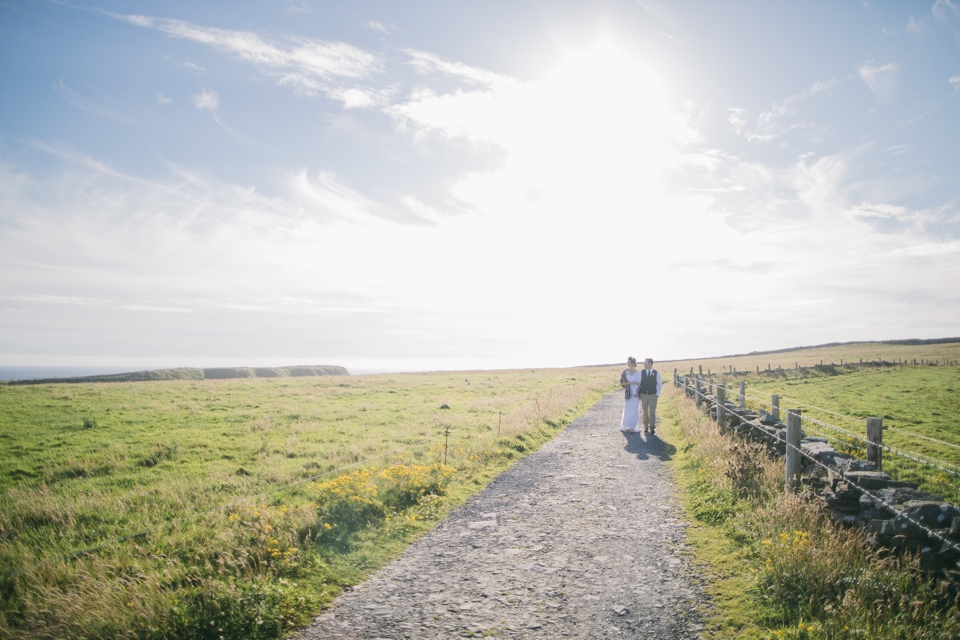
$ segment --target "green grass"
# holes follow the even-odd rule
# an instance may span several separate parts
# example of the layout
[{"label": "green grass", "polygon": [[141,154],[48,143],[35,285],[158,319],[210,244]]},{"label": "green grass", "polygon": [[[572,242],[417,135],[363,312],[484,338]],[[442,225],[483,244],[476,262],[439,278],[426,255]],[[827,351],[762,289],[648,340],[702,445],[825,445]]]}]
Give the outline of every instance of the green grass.
[{"label": "green grass", "polygon": [[[865,435],[865,418],[871,416],[884,418],[884,443],[927,454],[960,466],[960,366],[922,367],[905,366],[862,370],[834,368],[827,374],[819,374],[815,371],[802,377],[768,381],[754,376],[747,380],[748,392],[767,399],[772,392],[781,394],[781,407],[793,400],[850,416],[853,420],[800,405],[804,410],[824,421]],[[915,434],[941,440],[954,446],[948,446],[911,436]]]},{"label": "green grass", "polygon": [[[619,368],[572,369],[334,377],[0,386],[0,637],[274,638],[307,622],[346,585],[356,583],[521,456],[550,438],[617,383]],[[447,465],[457,471],[425,492],[411,490],[417,470],[442,468],[445,432],[450,431]],[[347,483],[370,501],[360,510],[326,481],[372,467],[370,481]],[[384,466],[400,470],[381,478]]]},{"label": "green grass", "polygon": [[[679,450],[669,464],[682,491],[685,509],[694,525],[687,533],[696,560],[706,566],[711,603],[703,610],[712,638],[933,638],[956,637],[960,634],[960,609],[952,598],[940,595],[933,580],[921,570],[915,556],[883,556],[870,550],[862,532],[841,527],[824,514],[817,501],[782,494],[784,465],[731,436],[721,436],[714,423],[687,399],[669,388],[663,398],[664,437]],[[760,466],[744,463],[748,453]]]},{"label": "green grass", "polygon": [[[870,416],[884,418],[884,444],[909,454],[919,454],[920,458],[946,462],[940,469],[888,452],[884,452],[884,469],[899,479],[916,482],[923,488],[940,494],[952,501],[960,501],[960,476],[943,470],[960,468],[960,366],[892,366],[826,365],[820,368],[778,372],[775,376],[746,376],[747,396],[751,403],[754,398],[768,402],[771,394],[779,394],[781,408],[801,408],[806,419],[804,430],[809,433],[829,437],[835,445],[846,449],[862,458],[866,457],[864,441],[842,436],[813,420],[837,426],[864,439],[866,434],[865,418]],[[727,376],[732,381],[744,378]]]}]

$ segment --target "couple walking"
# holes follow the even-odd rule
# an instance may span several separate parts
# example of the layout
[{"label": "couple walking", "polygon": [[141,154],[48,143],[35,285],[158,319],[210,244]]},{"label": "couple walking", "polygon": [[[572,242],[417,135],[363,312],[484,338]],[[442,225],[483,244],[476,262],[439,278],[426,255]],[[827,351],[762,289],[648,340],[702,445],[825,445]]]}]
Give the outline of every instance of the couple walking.
[{"label": "couple walking", "polygon": [[637,359],[631,356],[627,361],[628,368],[621,373],[620,383],[624,390],[625,402],[620,430],[624,432],[639,433],[640,411],[642,406],[644,432],[655,434],[656,420],[656,409],[658,398],[662,390],[662,379],[659,373],[653,367],[653,361],[650,357],[644,360],[644,369],[637,369]]}]

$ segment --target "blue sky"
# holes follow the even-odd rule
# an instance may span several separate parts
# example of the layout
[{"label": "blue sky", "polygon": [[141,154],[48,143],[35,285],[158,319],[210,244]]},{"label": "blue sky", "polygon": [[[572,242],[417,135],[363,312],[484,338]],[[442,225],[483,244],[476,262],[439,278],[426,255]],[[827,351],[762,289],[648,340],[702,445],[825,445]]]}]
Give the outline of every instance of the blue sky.
[{"label": "blue sky", "polygon": [[360,371],[566,365],[622,361],[627,354],[671,359],[844,340],[960,335],[960,125],[960,6],[955,2],[505,2],[304,2],[109,2],[103,3],[1,2],[0,14],[0,365],[145,367],[335,363]]}]

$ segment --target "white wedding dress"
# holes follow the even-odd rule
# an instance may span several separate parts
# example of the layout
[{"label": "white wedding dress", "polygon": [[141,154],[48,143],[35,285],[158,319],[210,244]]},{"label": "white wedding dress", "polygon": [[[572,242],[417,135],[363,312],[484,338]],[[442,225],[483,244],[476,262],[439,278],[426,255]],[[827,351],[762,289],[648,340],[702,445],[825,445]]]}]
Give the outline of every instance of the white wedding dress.
[{"label": "white wedding dress", "polygon": [[632,375],[628,370],[626,374],[627,381],[631,383],[631,398],[625,401],[620,430],[626,432],[637,432],[639,423],[639,385],[641,378],[641,370],[637,369]]}]

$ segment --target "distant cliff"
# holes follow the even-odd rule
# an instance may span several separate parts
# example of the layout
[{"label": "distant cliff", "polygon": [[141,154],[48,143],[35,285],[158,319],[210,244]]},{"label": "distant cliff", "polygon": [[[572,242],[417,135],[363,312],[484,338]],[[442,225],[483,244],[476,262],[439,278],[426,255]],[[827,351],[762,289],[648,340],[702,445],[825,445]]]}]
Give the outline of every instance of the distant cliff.
[{"label": "distant cliff", "polygon": [[49,378],[11,381],[6,384],[15,385],[62,383],[116,382],[143,381],[223,379],[328,376],[349,376],[347,369],[341,366],[331,365],[317,365],[313,366],[297,366],[270,368],[266,367],[250,368],[246,367],[212,368],[199,369],[195,368],[181,368],[134,372],[105,375],[57,378]]}]

